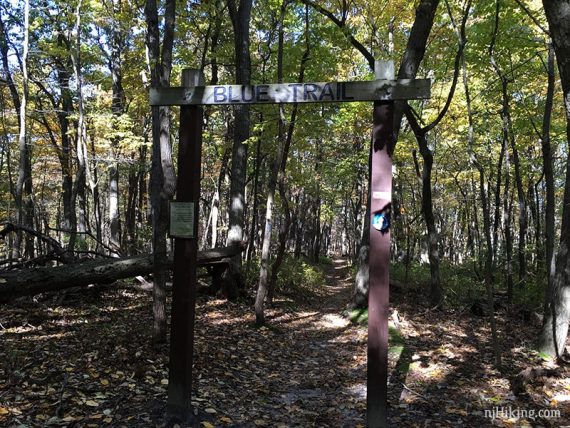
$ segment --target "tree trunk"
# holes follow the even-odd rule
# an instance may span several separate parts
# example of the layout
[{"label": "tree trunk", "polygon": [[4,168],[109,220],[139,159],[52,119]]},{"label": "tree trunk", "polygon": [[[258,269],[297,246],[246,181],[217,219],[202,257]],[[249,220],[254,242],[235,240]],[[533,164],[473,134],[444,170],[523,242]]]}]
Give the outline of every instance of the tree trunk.
[{"label": "tree trunk", "polygon": [[297,203],[299,213],[296,217],[295,227],[295,231],[294,258],[299,259],[301,255],[302,251],[303,243],[304,227],[306,216],[306,206],[305,202],[306,198],[303,190],[301,190]]},{"label": "tree trunk", "polygon": [[[82,0],[77,3],[75,15],[74,40],[74,50],[70,46],[69,52],[73,68],[77,89],[78,111],[76,139],[76,150],[77,168],[75,181],[73,187],[72,201],[77,208],[78,228],[82,241],[85,234],[89,229],[87,209],[88,203],[86,192],[88,182],[92,197],[97,186],[96,182],[92,179],[88,157],[87,142],[87,128],[85,116],[83,81],[81,66],[81,16]],[[84,244],[82,249],[87,249]]]},{"label": "tree trunk", "polygon": [[[113,119],[115,129],[119,130],[121,117],[125,112],[126,99],[123,84],[122,53],[125,47],[125,35],[119,19],[121,12],[121,2],[114,0],[111,3],[113,22],[110,32],[110,54],[108,58],[108,67],[111,73],[112,79],[112,101],[111,108]],[[109,167],[109,178],[108,187],[109,191],[108,200],[109,232],[109,246],[113,249],[112,256],[117,257],[121,252],[120,226],[119,215],[119,168],[117,160],[120,141],[120,137],[113,137],[111,144],[111,156],[114,160]]]},{"label": "tree trunk", "polygon": [[[152,211],[154,268],[153,275],[153,343],[165,343],[167,326],[165,310],[166,295],[165,286],[167,273],[165,269],[166,263],[167,246],[166,235],[168,221],[167,216],[167,207],[168,201],[174,193],[176,180],[174,172],[170,142],[170,120],[168,107],[153,107],[152,108],[152,126],[153,142],[150,190]],[[172,61],[176,4],[175,0],[166,0],[164,8],[164,23],[162,49],[160,47],[160,36],[158,12],[156,0],[147,0],[145,4],[145,13],[147,24],[146,44],[148,48],[151,73],[151,83],[153,87],[164,87],[169,86]]]},{"label": "tree trunk", "polygon": [[[234,137],[232,153],[229,218],[229,229],[227,239],[227,245],[234,245],[243,241],[245,221],[244,213],[245,207],[245,187],[246,183],[248,148],[247,141],[250,135],[250,106],[246,104],[235,106]],[[251,69],[250,42],[249,34],[252,0],[228,0],[228,6],[234,32],[236,71],[236,84],[250,84]],[[232,271],[238,273],[234,283],[240,288],[244,283],[240,273],[241,265],[241,255],[237,255],[233,261],[234,265]]]},{"label": "tree trunk", "polygon": [[279,234],[279,245],[277,251],[276,256],[271,268],[271,276],[268,289],[268,300],[269,304],[272,304],[277,283],[277,278],[283,261],[285,256],[286,246],[292,222],[291,212],[288,200],[288,196],[285,187],[284,181],[280,179],[279,188],[280,194],[283,205],[285,216],[281,224],[281,228]]},{"label": "tree trunk", "polygon": [[[435,217],[433,211],[433,203],[431,183],[431,176],[433,165],[433,154],[429,147],[425,133],[420,132],[415,134],[423,161],[421,177],[422,192],[421,203],[421,210],[427,231],[428,256],[430,268],[430,304],[435,307],[439,307],[442,303],[443,297],[439,268],[440,255],[439,254],[439,236],[435,222]],[[416,153],[414,149],[414,160],[417,166]]]},{"label": "tree trunk", "polygon": [[[135,256],[137,257],[98,259],[55,267],[43,267],[0,273],[0,303],[8,302],[14,298],[52,291],[57,291],[69,288],[101,283],[111,283],[118,280],[153,273],[154,268],[154,255]],[[235,246],[218,248],[199,252],[197,258],[197,266],[209,266],[240,253],[244,248]],[[173,265],[172,256],[165,259],[164,269],[171,269]]]},{"label": "tree trunk", "polygon": [[550,42],[548,51],[547,70],[548,77],[547,94],[545,101],[541,141],[543,164],[543,170],[546,190],[545,213],[545,266],[548,279],[545,296],[545,313],[546,313],[553,282],[555,271],[555,256],[554,245],[555,223],[555,195],[554,178],[553,157],[550,138],[550,127],[555,85],[554,52],[552,44]]},{"label": "tree trunk", "polygon": [[253,192],[252,196],[253,200],[252,217],[248,242],[248,246],[246,254],[246,259],[248,263],[251,261],[256,247],[256,236],[258,225],[258,209],[259,177],[261,166],[261,138],[258,138],[256,146],[256,153],[254,175]]},{"label": "tree trunk", "polygon": [[[24,26],[23,30],[24,34],[22,61],[22,95],[20,99],[19,124],[19,150],[20,156],[19,160],[18,177],[15,192],[15,200],[17,212],[17,218],[18,222],[28,227],[33,227],[34,209],[32,198],[32,159],[32,149],[27,132],[27,107],[29,82],[27,68],[29,45],[29,23],[30,7],[29,0],[25,0],[24,7]],[[33,238],[27,237],[24,241],[24,249],[23,254],[24,258],[29,259],[33,258],[34,252],[34,243]],[[16,251],[21,251],[22,235],[18,233],[18,238],[15,247]]]},{"label": "tree trunk", "polygon": [[[503,81],[503,113],[506,120],[507,132],[512,152],[515,175],[515,182],[517,190],[519,223],[518,261],[518,272],[519,286],[524,286],[526,271],[526,256],[525,252],[526,248],[527,214],[526,201],[524,189],[522,181],[520,161],[514,137],[509,101],[507,90],[507,82],[505,78]],[[508,294],[509,303],[512,299],[512,286]]]},{"label": "tree trunk", "polygon": [[[558,356],[563,353],[568,331],[568,324],[570,316],[570,168],[570,162],[567,162],[559,251],[556,260],[556,270],[552,284],[551,291],[547,297],[547,310],[544,317],[544,321],[538,343],[539,350],[553,356]],[[570,32],[570,7],[566,1],[543,0],[544,7],[556,55],[563,92],[567,124],[566,129],[567,140],[570,141],[570,40],[567,36]]]},{"label": "tree trunk", "polygon": [[220,197],[222,184],[225,177],[227,173],[227,166],[229,155],[228,151],[224,151],[224,155],[223,155],[219,174],[214,196],[212,201],[211,216],[211,239],[210,248],[216,247],[218,239],[218,223],[220,203]]},{"label": "tree trunk", "polygon": [[[350,306],[356,308],[362,308],[367,307],[368,303],[369,275],[368,262],[369,264],[370,234],[370,189],[370,181],[368,181],[368,191],[366,209],[359,248],[358,249],[356,263],[357,272],[355,278],[354,288]],[[370,152],[369,164],[371,160],[371,154]]]},{"label": "tree trunk", "polygon": [[[492,250],[494,269],[498,264],[497,256],[498,248],[499,228],[501,221],[501,187],[503,171],[503,160],[505,160],[505,167],[506,171],[505,178],[505,198],[508,198],[510,179],[509,167],[508,146],[507,141],[503,138],[496,171],[497,177],[495,187],[495,194],[494,217],[492,235]],[[506,217],[506,211],[503,211],[503,228],[505,224],[510,225]],[[510,234],[511,230],[505,230],[506,234]]]},{"label": "tree trunk", "polygon": [[[490,211],[490,205],[487,200],[488,189],[485,188],[485,177],[484,170],[477,158],[474,148],[475,141],[473,116],[465,56],[461,55],[461,66],[468,118],[468,132],[467,137],[469,158],[471,165],[479,172],[479,192],[483,214],[483,225],[486,245],[485,262],[485,282],[487,301],[489,308],[489,313],[488,315],[491,328],[491,336],[496,368],[501,368],[502,364],[501,350],[499,345],[494,310],[494,302],[492,276],[492,266],[493,262]],[[461,29],[455,28],[459,43],[466,44],[465,25]],[[477,215],[477,206],[474,209],[474,218],[477,230],[477,235],[479,235],[479,221]],[[481,254],[481,240],[478,236],[478,253]],[[476,185],[472,181],[472,187],[475,191]]]},{"label": "tree trunk", "polygon": [[[269,294],[269,302],[273,299],[275,280],[282,260],[291,221],[291,216],[284,189],[285,172],[289,149],[291,144],[298,108],[298,104],[294,104],[287,132],[285,135],[285,110],[283,105],[279,105],[278,134],[278,146],[269,180],[266,213],[265,231],[262,246],[259,281],[255,304],[256,323],[261,324],[265,323],[264,310],[265,297]],[[285,206],[286,218],[280,236],[280,244],[278,254],[277,266],[273,265],[272,277],[268,287],[268,274],[271,239],[273,224],[273,203],[276,189],[278,182],[283,205]],[[278,65],[277,69],[278,83],[283,83],[283,61],[284,29],[283,25],[288,3],[288,0],[282,1],[278,26]],[[306,49],[301,61],[299,77],[299,83],[304,81],[305,64],[308,59],[310,48],[308,41],[308,19],[306,16]]]}]

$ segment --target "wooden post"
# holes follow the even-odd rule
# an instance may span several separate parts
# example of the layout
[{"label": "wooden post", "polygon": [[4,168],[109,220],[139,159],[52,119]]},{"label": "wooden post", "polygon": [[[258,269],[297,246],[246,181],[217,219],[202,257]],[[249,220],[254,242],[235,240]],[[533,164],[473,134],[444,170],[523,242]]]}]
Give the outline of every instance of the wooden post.
[{"label": "wooden post", "polygon": [[[198,233],[201,157],[203,107],[196,105],[180,106],[180,124],[178,158],[178,171],[176,200],[178,216],[175,220],[181,224],[173,225],[173,212],[171,212],[171,236],[174,228],[184,231],[183,237],[176,237],[174,254],[170,352],[169,378],[167,411],[170,416],[181,421],[190,421],[194,418],[191,403],[192,373],[196,295],[196,278],[198,243]],[[203,86],[203,75],[199,70],[185,69],[182,73],[182,82],[184,87]]]},{"label": "wooden post", "polygon": [[[388,326],[389,292],[390,234],[390,218],[392,187],[392,157],[394,146],[393,126],[394,108],[394,101],[374,101],[373,122],[371,176],[371,215],[369,265],[368,361],[367,388],[367,427],[372,428],[386,428],[388,424],[387,385],[388,363]],[[394,62],[375,61],[375,79],[394,79]]]}]

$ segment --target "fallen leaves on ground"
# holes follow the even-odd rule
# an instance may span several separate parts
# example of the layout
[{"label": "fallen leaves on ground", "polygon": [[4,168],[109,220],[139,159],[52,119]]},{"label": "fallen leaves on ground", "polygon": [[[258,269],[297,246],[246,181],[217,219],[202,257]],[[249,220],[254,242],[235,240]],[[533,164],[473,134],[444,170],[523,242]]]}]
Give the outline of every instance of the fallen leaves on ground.
[{"label": "fallen leaves on ground", "polygon": [[[200,298],[197,309],[192,403],[198,413],[198,427],[364,427],[366,411],[366,326],[349,323],[341,313],[350,297],[352,282],[343,260],[338,260],[328,268],[327,283],[310,295],[276,299],[276,306],[267,310],[267,327],[255,328],[252,308],[247,304]],[[154,348],[149,344],[152,319],[151,295],[126,284],[100,292],[85,290],[68,296],[59,304],[53,296],[36,301],[21,299],[16,304],[3,307],[0,317],[0,426],[164,427],[168,374],[168,346]],[[390,426],[405,427],[510,426],[570,426],[570,381],[567,368],[559,366],[556,377],[535,377],[514,394],[512,383],[518,373],[530,365],[548,365],[527,349],[537,329],[514,318],[499,317],[505,366],[501,373],[494,369],[488,322],[465,311],[429,311],[425,306],[418,289],[393,293],[393,323],[400,337],[391,350],[389,388]],[[538,417],[538,411],[560,411],[560,418]],[[517,409],[528,413],[513,415]]]}]

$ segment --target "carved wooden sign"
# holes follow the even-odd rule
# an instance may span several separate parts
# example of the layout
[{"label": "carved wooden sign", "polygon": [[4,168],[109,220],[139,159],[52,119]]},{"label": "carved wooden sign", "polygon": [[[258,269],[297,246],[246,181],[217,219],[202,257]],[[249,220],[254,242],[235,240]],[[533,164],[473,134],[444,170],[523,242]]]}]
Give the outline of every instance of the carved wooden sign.
[{"label": "carved wooden sign", "polygon": [[343,102],[368,101],[384,101],[418,99],[427,99],[430,95],[430,79],[402,79],[400,80],[381,80],[350,82],[289,83],[277,84],[237,85],[221,85],[185,87],[150,88],[150,105],[216,105],[249,104],[300,103]]}]

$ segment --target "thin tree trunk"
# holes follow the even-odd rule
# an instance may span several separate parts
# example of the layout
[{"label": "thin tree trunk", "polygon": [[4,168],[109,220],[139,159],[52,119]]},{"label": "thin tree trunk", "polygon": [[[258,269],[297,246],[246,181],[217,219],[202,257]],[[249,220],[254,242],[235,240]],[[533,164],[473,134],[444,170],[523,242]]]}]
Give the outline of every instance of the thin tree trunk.
[{"label": "thin tree trunk", "polygon": [[[166,294],[165,286],[167,274],[166,269],[167,246],[166,235],[168,221],[167,216],[167,205],[175,190],[176,180],[172,160],[170,141],[170,120],[168,107],[154,107],[152,109],[152,126],[153,142],[150,190],[152,211],[154,268],[153,275],[153,342],[157,344],[165,342],[167,326],[165,310]],[[145,4],[145,13],[147,24],[147,32],[146,41],[149,53],[149,66],[151,70],[151,83],[153,87],[164,87],[169,86],[172,61],[176,4],[174,0],[167,0],[164,8],[165,12],[162,49],[160,47],[160,37],[158,11],[156,0],[147,0]]]},{"label": "thin tree trunk", "polygon": [[[235,114],[234,139],[232,153],[229,218],[229,229],[227,239],[227,246],[238,244],[243,241],[245,221],[244,213],[245,209],[245,187],[246,183],[248,148],[247,141],[250,135],[250,108],[248,104],[235,106]],[[236,84],[250,84],[251,68],[250,43],[249,33],[252,4],[252,0],[228,0],[229,12],[234,32],[236,72]],[[240,272],[241,264],[241,255],[237,255],[233,260],[232,272],[236,273],[237,277],[233,278],[233,284],[241,288],[244,282]]]},{"label": "thin tree trunk", "polygon": [[[568,324],[570,317],[570,163],[567,158],[566,174],[559,248],[556,260],[556,266],[551,289],[546,298],[547,299],[545,316],[538,343],[539,350],[553,356],[562,355],[568,332]],[[544,7],[556,55],[563,92],[564,105],[566,114],[566,129],[567,141],[570,141],[570,40],[567,36],[570,31],[570,8],[566,2],[551,0],[543,0]]]},{"label": "thin tree trunk", "polygon": [[[512,299],[513,287],[512,257],[513,247],[511,213],[512,211],[509,203],[510,193],[510,158],[508,148],[504,151],[505,157],[505,192],[503,200],[503,225],[505,237],[506,261],[506,273],[505,271],[506,279],[508,300]],[[507,136],[505,133],[503,136],[503,145],[508,146]]]},{"label": "thin tree trunk", "polygon": [[76,144],[77,169],[72,198],[74,202],[78,200],[77,206],[78,220],[77,224],[79,232],[83,235],[88,229],[86,185],[89,184],[92,195],[96,184],[91,178],[87,146],[87,137],[83,90],[83,78],[81,70],[81,15],[82,1],[80,0],[77,5],[75,15],[75,29],[74,27],[75,39],[74,50],[70,49],[70,55],[73,67],[75,80],[77,84],[78,114]]},{"label": "thin tree trunk", "polygon": [[[32,149],[27,132],[27,107],[29,82],[27,69],[29,46],[29,27],[30,5],[29,0],[25,0],[24,7],[24,26],[23,30],[24,34],[22,61],[22,94],[20,99],[19,126],[19,149],[20,157],[19,162],[18,177],[16,185],[15,196],[16,207],[18,216],[18,222],[28,227],[33,228],[34,209],[32,198],[32,170],[31,165]],[[34,252],[34,240],[30,237],[26,237],[24,243],[24,249],[23,254],[25,258],[29,259],[33,258]],[[22,234],[19,233],[15,247],[16,251],[20,251],[22,242]]]},{"label": "thin tree trunk", "polygon": [[284,209],[285,217],[282,222],[279,234],[279,245],[277,251],[276,256],[271,268],[271,276],[268,289],[268,301],[270,305],[272,304],[275,292],[277,282],[277,278],[283,261],[285,256],[286,246],[292,220],[291,212],[288,200],[288,196],[285,187],[284,180],[280,180],[279,185],[279,190]]},{"label": "thin tree trunk", "polygon": [[505,181],[505,195],[508,196],[510,179],[508,164],[509,165],[507,141],[503,138],[496,171],[497,171],[497,175],[495,189],[494,219],[493,223],[492,250],[494,267],[496,267],[498,263],[497,256],[499,244],[498,240],[499,234],[499,228],[501,217],[501,189],[503,169],[503,161],[506,157],[507,171]]},{"label": "thin tree trunk", "polygon": [[[278,133],[278,146],[272,170],[269,178],[266,208],[265,227],[260,264],[260,274],[255,304],[256,324],[263,324],[265,320],[264,311],[265,299],[269,293],[271,302],[273,295],[273,286],[268,291],[268,275],[271,239],[273,224],[273,205],[277,182],[283,187],[286,164],[297,112],[297,105],[294,104],[287,135],[285,133],[285,111],[284,106],[279,104]],[[278,65],[277,69],[278,83],[282,83],[283,77],[284,20],[287,9],[288,0],[282,1],[278,25]],[[304,80],[304,71],[305,63],[308,57],[309,45],[307,40],[305,53],[301,61],[300,82]],[[286,222],[290,224],[290,213],[287,208]],[[287,224],[284,231],[286,240],[289,228]],[[308,27],[308,18],[305,23]],[[270,282],[271,286],[275,282]]]},{"label": "thin tree trunk", "polygon": [[547,90],[547,94],[545,102],[542,129],[541,143],[543,163],[543,170],[546,190],[545,213],[545,265],[548,279],[545,297],[545,314],[550,299],[555,270],[555,256],[554,245],[555,223],[555,195],[554,178],[553,157],[550,136],[550,127],[555,86],[554,49],[551,42],[548,49],[547,70],[548,79]]},{"label": "thin tree trunk", "polygon": [[[515,177],[515,182],[517,190],[518,206],[519,231],[518,250],[518,282],[519,286],[524,286],[526,273],[526,247],[527,219],[527,206],[522,179],[520,161],[517,147],[515,141],[510,110],[509,100],[507,90],[507,83],[505,79],[503,86],[504,112],[507,124],[508,136],[512,152]],[[509,303],[512,299],[512,289],[509,294]]]},{"label": "thin tree trunk", "polygon": [[306,216],[306,206],[305,201],[306,197],[304,191],[302,190],[299,197],[298,204],[298,210],[300,214],[297,215],[297,219],[295,229],[294,259],[299,259],[301,255],[302,251],[303,243],[304,227]]},{"label": "thin tree trunk", "polygon": [[252,221],[250,227],[250,231],[246,255],[246,259],[248,263],[251,261],[255,249],[256,239],[255,240],[258,224],[258,209],[259,177],[261,166],[261,138],[258,138],[256,146],[256,153],[254,174],[253,193]]},{"label": "thin tree trunk", "polygon": [[[487,190],[485,187],[485,177],[484,170],[477,158],[474,148],[475,141],[473,116],[465,56],[461,54],[461,64],[464,90],[468,116],[468,132],[467,137],[469,158],[471,165],[477,169],[479,174],[479,191],[483,214],[483,225],[485,236],[486,245],[485,268],[485,284],[489,310],[488,316],[491,328],[491,337],[495,360],[495,364],[496,368],[501,368],[502,364],[501,352],[498,337],[494,311],[494,305],[492,275],[492,266],[493,262],[491,229],[490,214],[490,208],[487,199]],[[465,44],[467,40],[465,34],[465,24],[460,28],[454,25],[458,40],[460,44]],[[474,218],[477,225],[479,223],[477,215],[477,207],[474,208]],[[478,239],[479,254],[481,250],[480,239]],[[446,3],[449,11],[449,6],[447,2]]]},{"label": "thin tree trunk", "polygon": [[[124,47],[124,38],[123,29],[118,21],[121,10],[121,2],[113,0],[111,5],[114,24],[110,30],[111,51],[108,60],[108,65],[112,78],[112,100],[111,109],[115,126],[120,129],[120,118],[125,112],[126,97],[123,85],[122,54]],[[109,180],[108,187],[109,195],[108,204],[109,226],[109,245],[113,250],[112,256],[117,257],[121,252],[119,205],[119,167],[117,162],[120,139],[119,137],[114,137],[111,144],[111,150],[113,161],[109,167]]]}]

